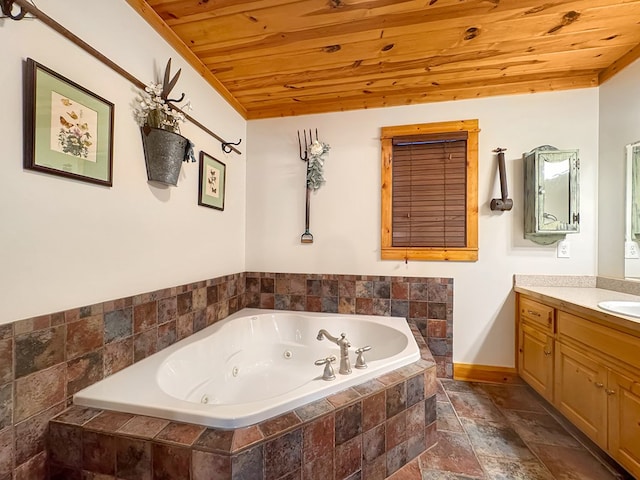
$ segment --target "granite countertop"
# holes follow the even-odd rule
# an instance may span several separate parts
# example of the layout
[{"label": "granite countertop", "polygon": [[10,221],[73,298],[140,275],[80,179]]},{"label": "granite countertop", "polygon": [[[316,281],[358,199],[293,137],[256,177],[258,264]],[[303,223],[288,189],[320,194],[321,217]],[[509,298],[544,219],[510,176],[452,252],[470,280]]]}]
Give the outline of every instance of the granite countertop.
[{"label": "granite countertop", "polygon": [[640,318],[633,317],[612,312],[599,308],[598,303],[604,301],[640,301],[640,296],[630,294],[602,288],[577,286],[533,286],[516,284],[514,290],[541,302],[600,323],[613,325],[640,336]]}]

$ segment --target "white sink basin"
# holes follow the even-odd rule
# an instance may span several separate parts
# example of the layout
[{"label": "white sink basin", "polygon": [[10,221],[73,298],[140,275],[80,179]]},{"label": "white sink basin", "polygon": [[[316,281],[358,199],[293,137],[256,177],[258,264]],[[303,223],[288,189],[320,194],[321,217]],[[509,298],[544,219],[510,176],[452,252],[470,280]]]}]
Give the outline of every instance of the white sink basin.
[{"label": "white sink basin", "polygon": [[638,318],[640,318],[640,301],[604,301],[599,303],[598,302],[598,307],[608,311]]}]

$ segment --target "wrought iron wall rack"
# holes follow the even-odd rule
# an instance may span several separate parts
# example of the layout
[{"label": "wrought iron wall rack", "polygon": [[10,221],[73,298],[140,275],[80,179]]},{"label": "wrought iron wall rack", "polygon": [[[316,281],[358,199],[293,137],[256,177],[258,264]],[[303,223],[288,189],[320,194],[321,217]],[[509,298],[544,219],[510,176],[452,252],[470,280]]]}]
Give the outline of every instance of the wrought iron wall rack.
[{"label": "wrought iron wall rack", "polygon": [[[144,89],[146,85],[86,42],[74,34],[62,25],[47,15],[34,5],[25,0],[0,0],[0,8],[4,17],[18,21],[24,18],[36,18],[72,42],[77,46],[107,66],[140,89]],[[221,143],[222,152],[228,153],[232,152],[241,155],[241,152],[234,146],[240,145],[241,139],[234,143],[226,141],[194,118],[183,112],[187,120],[202,130]],[[19,7],[18,13],[14,13],[15,6]],[[27,13],[33,17],[26,17]]]}]

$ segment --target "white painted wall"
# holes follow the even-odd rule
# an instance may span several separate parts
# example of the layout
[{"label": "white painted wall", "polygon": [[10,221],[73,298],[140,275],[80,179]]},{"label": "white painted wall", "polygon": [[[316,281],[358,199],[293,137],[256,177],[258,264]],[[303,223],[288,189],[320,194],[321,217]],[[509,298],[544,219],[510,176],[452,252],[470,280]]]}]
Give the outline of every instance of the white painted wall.
[{"label": "white painted wall", "polygon": [[599,222],[598,271],[600,275],[614,277],[640,277],[640,260],[627,261],[625,270],[624,248],[625,216],[625,145],[635,142],[640,140],[640,75],[640,61],[636,61],[599,87],[600,101],[599,134]]},{"label": "white painted wall", "polygon": [[[204,150],[227,164],[227,193],[224,212],[197,206],[198,163],[184,164],[178,187],[158,188],[147,183],[140,133],[131,113],[130,104],[136,93],[132,85],[39,21],[26,19],[19,22],[0,19],[2,107],[0,118],[2,172],[0,178],[0,324],[6,322],[245,270],[245,191],[246,165],[244,156],[222,154],[219,143],[191,124],[186,124],[181,131],[196,144],[196,152]],[[109,188],[26,170],[22,168],[22,80],[23,60],[30,57],[115,104],[114,161],[113,187]],[[182,67],[182,74],[174,92],[185,92],[193,103],[192,116],[225,139],[246,141],[246,122],[123,1],[77,0],[37,0],[39,8],[145,83],[155,79],[169,57],[173,57],[173,72]]]},{"label": "white painted wall", "polygon": [[[454,362],[514,366],[514,297],[511,291],[513,273],[546,274],[596,274],[596,213],[598,137],[598,89],[585,89],[544,94],[496,97],[483,99],[255,121],[248,122],[247,221],[246,258],[248,271],[300,272],[445,277],[454,277]],[[380,261],[380,126],[478,118],[481,130],[479,148],[479,262],[469,263]],[[571,249],[571,259],[557,259],[555,247],[539,246],[523,238],[523,182],[522,153],[543,144],[580,149],[581,165],[581,233],[567,236]],[[332,146],[325,167],[327,183],[311,199],[311,231],[314,236],[314,244],[301,245],[299,239],[304,230],[305,165],[298,157],[296,130],[305,128],[318,128],[321,139]],[[515,202],[511,212],[495,213],[489,210],[490,199],[500,196],[496,157],[491,153],[495,147],[505,147],[510,196]]]}]

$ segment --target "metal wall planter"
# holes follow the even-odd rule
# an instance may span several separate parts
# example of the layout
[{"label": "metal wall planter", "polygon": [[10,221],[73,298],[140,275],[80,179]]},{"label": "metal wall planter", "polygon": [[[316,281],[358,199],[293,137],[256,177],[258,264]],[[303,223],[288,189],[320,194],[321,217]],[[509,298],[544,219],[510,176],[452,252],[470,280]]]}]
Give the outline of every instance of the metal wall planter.
[{"label": "metal wall planter", "polygon": [[176,186],[179,177],[182,164],[186,157],[189,144],[188,139],[176,133],[166,130],[148,127],[141,128],[147,174],[148,180],[164,184]]}]

